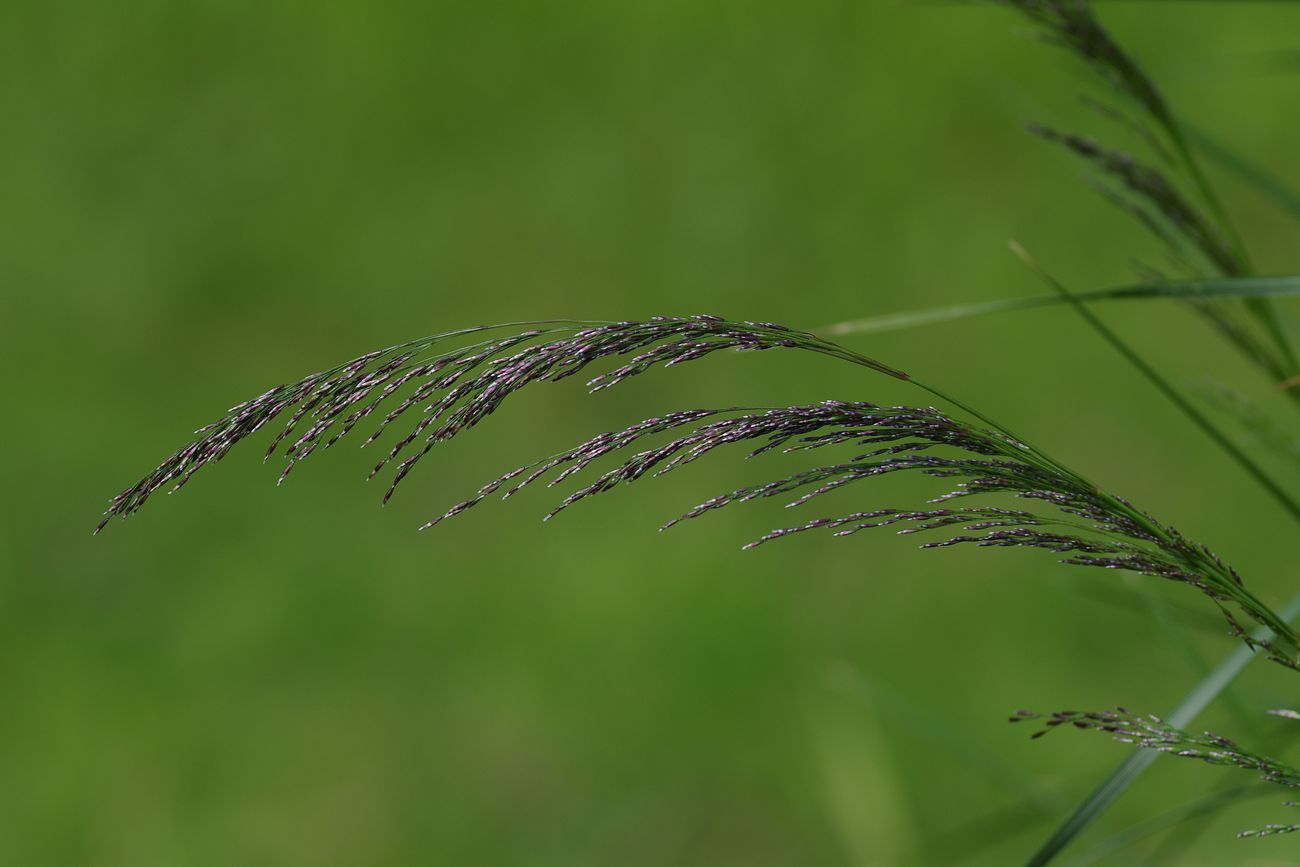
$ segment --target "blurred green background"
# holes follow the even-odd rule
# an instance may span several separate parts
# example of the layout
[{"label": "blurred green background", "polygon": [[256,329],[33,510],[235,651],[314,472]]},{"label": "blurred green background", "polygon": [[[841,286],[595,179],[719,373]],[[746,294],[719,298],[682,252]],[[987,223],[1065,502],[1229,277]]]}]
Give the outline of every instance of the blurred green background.
[{"label": "blurred green background", "polygon": [[[710,495],[768,477],[773,469],[722,456],[540,524],[556,492],[536,491],[420,535],[413,528],[501,470],[658,411],[709,404],[924,399],[899,384],[810,355],[725,355],[588,397],[576,381],[526,392],[468,437],[434,451],[385,510],[355,444],[314,460],[278,490],[255,444],[96,539],[89,534],[105,501],[226,408],[268,386],[400,340],[481,321],[707,312],[811,327],[875,313],[1042,291],[1004,246],[1014,236],[1075,289],[1122,283],[1156,248],[1079,182],[1080,166],[1021,131],[1028,118],[1109,135],[1113,130],[1073,101],[1085,77],[1004,10],[890,2],[291,2],[12,2],[0,4],[0,330],[9,368],[0,564],[0,863],[7,865],[1016,865],[1124,755],[1103,737],[1067,734],[1035,744],[1003,719],[1016,706],[1168,709],[1232,643],[1210,605],[1184,588],[1061,566],[1032,552],[927,551],[884,531],[839,541],[811,534],[742,554],[738,546],[790,517],[767,504],[732,509],[661,535],[657,524]],[[1044,310],[848,341],[957,394],[1224,555],[1276,605],[1296,583],[1296,528],[1067,311]],[[1298,184],[1300,13],[1288,4],[1111,3],[1101,11],[1194,124]],[[1105,318],[1179,382],[1211,376],[1269,400],[1269,387],[1183,310],[1149,303],[1107,307]],[[1296,864],[1294,839],[1235,842],[1233,832],[1289,816],[1273,794],[1148,839],[1101,864]],[[1241,773],[1161,760],[1074,850],[1216,788],[1248,782]],[[1296,701],[1282,670],[1257,665],[1221,705],[1205,719],[1252,744],[1285,751],[1286,727],[1258,710]],[[1255,193],[1215,174],[1262,271],[1294,271],[1296,226]],[[846,510],[916,503],[937,488],[893,479],[844,494]]]}]

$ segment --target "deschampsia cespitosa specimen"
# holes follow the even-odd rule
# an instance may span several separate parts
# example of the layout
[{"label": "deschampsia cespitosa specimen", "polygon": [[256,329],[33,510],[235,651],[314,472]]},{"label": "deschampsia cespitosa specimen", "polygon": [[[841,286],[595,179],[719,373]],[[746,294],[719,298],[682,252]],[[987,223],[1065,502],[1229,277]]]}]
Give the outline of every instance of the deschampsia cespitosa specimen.
[{"label": "deschampsia cespitosa specimen", "polygon": [[[1224,615],[1233,634],[1280,665],[1300,669],[1300,636],[1218,556],[1116,494],[1103,489],[977,410],[891,366],[813,334],[770,323],[688,315],[619,322],[552,320],[469,327],[389,347],[273,388],[231,409],[112,501],[96,533],[114,518],[130,516],[161,488],[175,490],[262,428],[274,429],[264,459],[283,453],[282,482],[302,461],[364,427],[362,446],[393,436],[369,476],[390,472],[384,503],[432,448],[482,423],[521,388],[583,374],[594,393],[650,370],[701,360],[720,351],[801,350],[850,363],[918,387],[948,408],[925,405],[884,406],[858,399],[785,406],[725,406],[664,412],[505,472],[423,525],[427,529],[497,496],[507,498],[530,485],[571,486],[545,517],[644,478],[664,475],[732,445],[749,458],[776,451],[807,457],[808,467],[714,495],[666,523],[663,529],[732,505],[773,498],[807,513],[838,492],[856,496],[858,482],[903,472],[938,480],[935,494],[920,506],[864,509],[803,518],[758,535],[746,548],[813,531],[844,538],[880,526],[927,540],[920,547],[1034,548],[1051,552],[1067,565],[1127,571],[1177,582],[1200,590]],[[1081,157],[1094,173],[1093,186],[1160,240],[1175,275],[1234,277],[1253,273],[1244,248],[1198,164],[1179,121],[1152,79],[1106,30],[1085,0],[995,0],[1029,18],[1043,36],[1085,63],[1116,101],[1086,99],[1097,115],[1128,129],[1151,154],[1149,160],[1090,136],[1030,123],[1030,132]],[[1041,734],[1063,725],[1106,732],[1123,742],[1174,755],[1258,771],[1268,783],[1300,787],[1300,771],[1208,732],[1201,735],[1122,709],[1098,712],[1018,713],[1011,720],[1043,719]],[[1268,298],[1223,299],[1188,297],[1186,303],[1275,384],[1298,373],[1295,356]],[[1300,824],[1270,824],[1242,836],[1267,836],[1300,830]],[[1144,281],[1167,279],[1164,270],[1144,263],[1139,267]]]}]

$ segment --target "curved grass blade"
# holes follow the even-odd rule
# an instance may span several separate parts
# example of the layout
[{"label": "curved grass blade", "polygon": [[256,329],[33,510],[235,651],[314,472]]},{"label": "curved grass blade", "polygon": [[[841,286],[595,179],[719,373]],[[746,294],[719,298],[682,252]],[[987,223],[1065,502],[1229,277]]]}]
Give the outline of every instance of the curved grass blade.
[{"label": "curved grass blade", "polygon": [[[1073,296],[1081,301],[1144,300],[1162,299],[1193,300],[1216,298],[1257,298],[1295,296],[1300,295],[1300,274],[1268,277],[1248,277],[1176,281],[1149,282],[1077,292]],[[970,318],[989,314],[1056,305],[1068,302],[1057,294],[1050,294],[904,311],[842,322],[814,329],[813,333],[829,337],[853,334],[880,333]]]},{"label": "curved grass blade", "polygon": [[[1041,867],[1048,864],[1094,820],[1106,810],[1150,765],[1160,753],[1137,748],[1079,806],[1026,863],[1026,867]],[[1235,650],[1193,688],[1165,718],[1170,725],[1183,727],[1191,723],[1256,657],[1247,645]],[[1286,603],[1279,611],[1281,617],[1290,623],[1300,614],[1300,593]],[[1268,630],[1262,628],[1253,633],[1252,638],[1263,640],[1268,639]]]}]

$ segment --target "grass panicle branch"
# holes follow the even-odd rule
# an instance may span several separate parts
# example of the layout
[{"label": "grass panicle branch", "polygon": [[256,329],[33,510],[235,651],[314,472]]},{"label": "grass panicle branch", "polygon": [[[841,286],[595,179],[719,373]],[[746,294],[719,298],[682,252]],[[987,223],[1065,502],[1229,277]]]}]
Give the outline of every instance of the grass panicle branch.
[{"label": "grass panicle branch", "polygon": [[[1013,723],[1033,720],[1042,722],[1042,726],[1031,736],[1038,739],[1053,730],[1064,726],[1107,733],[1119,742],[1158,752],[1201,761],[1210,764],[1258,772],[1262,781],[1289,788],[1300,788],[1300,770],[1278,760],[1246,750],[1230,739],[1209,731],[1196,734],[1179,728],[1152,714],[1136,714],[1122,707],[1106,711],[1059,711],[1046,715],[1027,710],[1018,710],[1008,720]],[[1240,832],[1239,837],[1264,837],[1300,830],[1300,824],[1270,824],[1259,829]],[[1274,711],[1276,715],[1291,716],[1292,711]],[[1296,802],[1286,802],[1286,806],[1297,806]]]},{"label": "grass panicle branch", "polygon": [[[1246,589],[1238,574],[1209,550],[1072,473],[1027,457],[1029,447],[1004,433],[959,421],[933,408],[828,401],[821,404],[762,409],[740,408],[689,410],[646,419],[620,431],[601,434],[555,456],[508,471],[427,524],[426,529],[469,510],[497,492],[507,498],[533,483],[561,484],[615,452],[641,447],[567,496],[546,515],[548,519],[579,502],[648,476],[661,476],[724,446],[744,444],[749,458],[777,449],[788,453],[839,446],[870,451],[712,497],[665,524],[663,529],[732,505],[775,497],[787,498],[786,507],[798,507],[859,481],[901,472],[959,481],[952,489],[929,500],[930,510],[878,509],[816,519],[772,531],[745,546],[749,548],[807,531],[828,530],[840,538],[874,527],[895,526],[901,534],[950,529],[958,534],[922,545],[923,549],[963,545],[1036,548],[1067,555],[1065,564],[1125,570],[1184,583],[1201,591],[1221,606],[1234,632],[1284,665],[1295,666],[1298,649],[1294,632]],[[1006,495],[1054,510],[1052,516],[996,506],[952,508],[944,504],[982,495]],[[1247,635],[1228,606],[1277,632],[1277,639],[1255,639]],[[687,429],[666,442],[650,442],[656,436]]]}]

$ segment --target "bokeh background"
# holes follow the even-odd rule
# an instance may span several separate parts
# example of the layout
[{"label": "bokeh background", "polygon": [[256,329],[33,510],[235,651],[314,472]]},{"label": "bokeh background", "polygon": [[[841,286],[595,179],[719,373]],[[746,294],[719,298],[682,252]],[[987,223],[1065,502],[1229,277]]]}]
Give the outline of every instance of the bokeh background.
[{"label": "bokeh background", "polygon": [[[1015,237],[1075,289],[1123,283],[1156,248],[1079,182],[1080,166],[1021,131],[1030,118],[1106,135],[1113,131],[1073,100],[1087,78],[1002,9],[890,2],[257,2],[16,2],[0,4],[0,330],[7,366],[0,581],[0,864],[37,865],[1001,865],[1018,863],[1125,754],[1103,737],[1067,734],[1036,743],[1003,721],[1013,707],[1130,707],[1164,712],[1233,644],[1211,607],[1185,588],[1060,566],[1035,552],[927,551],[887,532],[836,540],[811,534],[742,554],[740,545],[791,516],[765,504],[736,508],[660,535],[654,528],[680,510],[774,470],[726,455],[540,523],[554,491],[484,506],[431,534],[413,528],[501,470],[649,414],[685,406],[851,399],[918,401],[920,393],[846,365],[794,354],[731,355],[649,376],[591,398],[573,381],[524,393],[470,436],[433,452],[385,510],[355,444],[314,459],[279,490],[254,445],[97,539],[89,534],[105,501],[230,405],[279,382],[393,342],[478,321],[708,312],[812,327],[870,314],[1043,291],[1004,246]],[[1067,311],[1046,309],[848,341],[944,387],[1224,554],[1265,598],[1280,604],[1296,583],[1296,528]],[[1298,185],[1300,13],[1287,4],[1113,3],[1102,13],[1193,124]],[[1258,396],[1292,428],[1296,418],[1192,316],[1166,304],[1108,306],[1104,317],[1180,383],[1212,377]],[[1294,839],[1236,843],[1235,830],[1289,817],[1280,791],[1156,833],[1099,864],[1295,864]],[[1247,776],[1163,760],[1071,851],[1079,856],[1115,833]],[[1258,711],[1295,702],[1295,686],[1279,668],[1256,665],[1205,720],[1286,755],[1289,726]],[[1214,172],[1262,271],[1296,269],[1296,225],[1255,192]],[[846,510],[915,503],[936,488],[893,480],[845,494]]]}]

